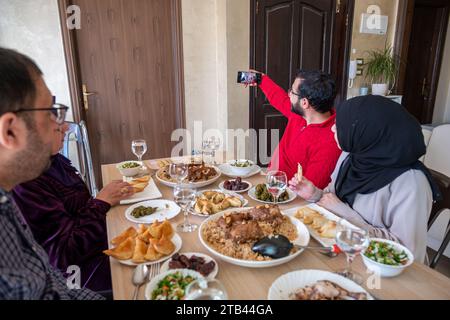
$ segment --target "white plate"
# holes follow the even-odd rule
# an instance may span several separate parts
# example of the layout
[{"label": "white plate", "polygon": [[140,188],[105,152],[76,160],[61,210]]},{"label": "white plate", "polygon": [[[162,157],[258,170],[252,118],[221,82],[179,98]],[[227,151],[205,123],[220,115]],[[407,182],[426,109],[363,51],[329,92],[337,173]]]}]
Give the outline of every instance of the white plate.
[{"label": "white plate", "polygon": [[145,289],[145,299],[147,300],[151,300],[152,293],[157,287],[159,282],[169,275],[177,272],[181,272],[181,273],[184,277],[189,276],[191,276],[196,279],[194,280],[199,279],[204,277],[199,273],[195,271],[187,269],[174,269],[160,274],[153,278],[147,285]]},{"label": "white plate", "polygon": [[[242,179],[242,183],[247,183],[248,185],[249,186],[245,189],[237,191],[232,190],[228,190],[224,188],[224,185],[225,181],[224,181],[219,184],[219,188],[223,191],[237,193],[243,193],[247,192],[251,187],[252,189],[252,184],[250,182],[243,180]],[[233,181],[235,180],[230,180]]]},{"label": "white plate", "polygon": [[351,292],[360,293],[366,293],[369,300],[373,300],[369,293],[360,286],[352,281],[337,274],[325,271],[317,270],[302,270],[288,273],[283,275],[274,281],[268,292],[268,300],[290,300],[290,295],[300,289],[313,285],[317,282],[323,280],[327,280],[332,282]]},{"label": "white plate", "polygon": [[[182,183],[181,186],[193,188],[200,188],[205,187],[212,184],[220,178],[221,174],[221,170],[215,166],[211,166],[216,170],[217,174],[217,175],[211,179],[206,181],[197,182],[191,183]],[[158,170],[155,176],[158,181],[164,185],[169,187],[174,188],[178,185],[176,182],[172,182],[164,180],[159,177],[159,173],[165,168],[161,168],[163,169]]]},{"label": "white plate", "polygon": [[[248,192],[248,196],[252,199],[259,202],[266,204],[274,204],[273,202],[263,201],[258,199],[256,195],[256,186],[253,186]],[[280,205],[289,203],[295,200],[297,196],[295,192],[294,192],[288,188],[286,189],[287,193],[288,191],[289,199],[285,201],[281,201],[276,204],[279,204]]]},{"label": "white plate", "polygon": [[[216,189],[212,189],[210,190],[206,190],[200,191],[197,193],[197,197],[201,196],[203,193],[208,192],[210,191],[223,193],[228,195],[236,197],[240,199],[242,203],[242,208],[248,205],[248,200],[247,200],[242,196],[233,192],[225,190]],[[207,215],[200,213],[199,213],[192,208],[191,207],[190,212],[191,214],[202,217],[209,217],[212,215]],[[231,208],[232,209],[240,209],[238,208]],[[228,209],[227,210],[231,209],[230,208]]]},{"label": "white plate", "polygon": [[[208,280],[213,280],[217,276],[218,270],[218,266],[217,261],[216,261],[211,257],[205,254],[199,253],[195,253],[189,252],[191,253],[180,253],[180,255],[184,255],[188,258],[190,258],[194,255],[198,257],[204,258],[206,263],[208,263],[212,260],[215,264],[215,268],[212,271],[207,277]],[[170,258],[170,260],[166,260],[162,265],[160,269],[161,274],[162,273],[171,270],[170,268],[169,270],[169,264],[171,260]]]},{"label": "white plate", "polygon": [[260,173],[262,168],[257,165],[252,166],[252,170],[249,174],[240,176],[235,174],[235,173],[232,169],[231,165],[230,165],[226,163],[225,164],[221,164],[219,167],[222,173],[227,176],[233,178],[241,177],[242,178],[248,178],[255,175]]},{"label": "white plate", "polygon": [[[175,202],[167,200],[150,200],[135,204],[129,207],[125,212],[125,216],[129,221],[140,224],[151,224],[158,220],[158,221],[162,221],[172,219],[180,213],[181,209]],[[140,218],[136,218],[131,215],[132,211],[139,206],[158,208],[158,209],[154,214]],[[167,204],[168,208],[165,208]]]},{"label": "white plate", "polygon": [[[313,210],[317,211],[322,214],[326,218],[338,222],[342,221],[342,223],[353,229],[359,229],[347,221],[339,217],[327,210],[313,203],[306,206],[298,207],[285,210],[286,214],[299,221],[299,219],[295,218],[295,214],[300,208],[307,207],[311,208]],[[330,238],[326,238],[320,237],[318,233],[309,225],[306,225],[312,237],[318,241],[322,245],[326,247],[330,247],[336,244],[335,239]]]},{"label": "white plate", "polygon": [[[199,229],[199,237],[202,244],[207,250],[215,256],[225,261],[235,265],[252,268],[263,268],[277,266],[288,262],[299,256],[304,250],[299,250],[295,253],[283,258],[279,259],[275,259],[268,261],[255,261],[239,259],[233,258],[220,253],[215,250],[206,243],[206,240],[203,239],[202,232],[206,224],[210,221],[218,220],[221,217],[228,212],[238,212],[244,209],[231,209],[215,215],[210,217],[204,221],[201,225]],[[307,246],[310,240],[310,236],[308,230],[304,224],[298,220],[290,217],[291,221],[297,228],[298,238],[292,241],[299,245]],[[247,210],[252,208],[246,208]]]},{"label": "white plate", "polygon": [[[171,239],[175,246],[175,250],[169,255],[165,256],[158,260],[141,263],[143,265],[149,265],[154,264],[165,261],[166,260],[170,258],[181,249],[182,245],[182,240],[180,236],[176,233],[175,233],[172,239]],[[140,265],[133,262],[132,262],[130,258],[129,260],[118,260],[119,263],[129,266],[135,266]]]}]

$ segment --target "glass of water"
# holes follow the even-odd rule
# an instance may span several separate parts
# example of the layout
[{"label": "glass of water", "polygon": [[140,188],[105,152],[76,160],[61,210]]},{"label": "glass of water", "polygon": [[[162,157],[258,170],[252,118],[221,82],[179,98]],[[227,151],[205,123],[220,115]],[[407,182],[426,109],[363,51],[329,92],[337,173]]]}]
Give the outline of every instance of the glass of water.
[{"label": "glass of water", "polygon": [[203,160],[206,164],[210,164],[211,162],[212,155],[211,144],[211,140],[209,139],[204,139],[202,142],[202,150]]},{"label": "glass of water", "polygon": [[169,175],[170,175],[172,179],[176,180],[178,185],[182,185],[181,184],[186,177],[188,177],[189,171],[189,167],[187,164],[181,163],[171,163],[169,167]]},{"label": "glass of water", "polygon": [[352,270],[352,263],[357,255],[361,254],[369,245],[369,239],[367,231],[360,229],[356,229],[351,227],[342,220],[338,223],[336,237],[336,242],[339,248],[346,254],[347,260],[347,267],[343,270],[342,270],[337,273],[359,284],[362,284],[363,280],[362,276]]},{"label": "glass of water", "polygon": [[177,226],[177,231],[184,233],[188,233],[193,232],[198,228],[198,225],[190,223],[188,217],[190,208],[194,205],[196,198],[196,190],[188,186],[181,186],[179,185],[174,188],[174,201],[182,208],[184,216],[184,221]]},{"label": "glass of water", "polygon": [[212,163],[215,164],[216,164],[216,151],[219,150],[219,149],[221,145],[221,141],[219,137],[213,136],[209,139],[209,147],[211,151]]},{"label": "glass of water", "polygon": [[224,287],[220,281],[216,280],[209,280],[202,278],[191,283],[186,289],[186,300],[227,300],[228,298],[226,291]]},{"label": "glass of water", "polygon": [[132,150],[133,154],[135,154],[138,159],[138,161],[142,164],[142,159],[143,155],[147,152],[147,144],[145,140],[140,139],[138,140],[133,140],[132,143]]},{"label": "glass of water", "polygon": [[286,190],[288,181],[286,173],[281,171],[271,171],[267,173],[266,183],[267,189],[269,193],[271,193],[274,199],[274,204],[277,204],[279,196]]}]

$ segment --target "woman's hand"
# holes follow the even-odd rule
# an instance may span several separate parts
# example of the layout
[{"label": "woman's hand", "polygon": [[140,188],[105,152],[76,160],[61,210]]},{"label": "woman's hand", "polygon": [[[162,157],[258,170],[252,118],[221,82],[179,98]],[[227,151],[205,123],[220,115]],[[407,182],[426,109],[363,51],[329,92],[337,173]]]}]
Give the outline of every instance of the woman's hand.
[{"label": "woman's hand", "polygon": [[331,211],[337,207],[338,206],[342,205],[344,203],[333,193],[324,193],[322,197],[317,204],[322,207]]},{"label": "woman's hand", "polygon": [[314,196],[317,190],[317,189],[312,182],[307,179],[303,176],[301,181],[300,183],[295,175],[294,178],[289,181],[289,188],[302,198],[308,201],[309,200]]},{"label": "woman's hand", "polygon": [[120,203],[120,201],[128,198],[134,194],[134,189],[129,183],[121,181],[113,181],[102,189],[98,194],[96,198],[105,202],[113,206],[114,206]]}]

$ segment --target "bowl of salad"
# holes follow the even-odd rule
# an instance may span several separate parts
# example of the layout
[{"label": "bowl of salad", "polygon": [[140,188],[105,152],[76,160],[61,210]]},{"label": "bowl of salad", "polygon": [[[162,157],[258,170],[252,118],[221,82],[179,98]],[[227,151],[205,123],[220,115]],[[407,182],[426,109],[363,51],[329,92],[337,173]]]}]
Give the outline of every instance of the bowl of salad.
[{"label": "bowl of salad", "polygon": [[368,269],[377,273],[382,277],[394,277],[400,274],[409,266],[414,262],[414,257],[410,250],[404,246],[396,242],[384,239],[376,238],[371,238],[368,248],[363,252],[362,256],[364,263]]},{"label": "bowl of salad", "polygon": [[145,298],[148,300],[184,300],[187,287],[194,281],[203,277],[200,273],[189,269],[173,269],[162,273],[152,279],[148,284],[145,290]]},{"label": "bowl of salad", "polygon": [[242,159],[238,160],[234,160],[228,161],[228,165],[230,166],[231,170],[235,175],[240,176],[245,176],[249,174],[253,169],[254,165],[254,162],[245,159]]},{"label": "bowl of salad", "polygon": [[136,161],[126,161],[121,163],[117,164],[117,168],[123,176],[128,177],[132,177],[137,175],[140,171],[142,166],[140,162]]}]

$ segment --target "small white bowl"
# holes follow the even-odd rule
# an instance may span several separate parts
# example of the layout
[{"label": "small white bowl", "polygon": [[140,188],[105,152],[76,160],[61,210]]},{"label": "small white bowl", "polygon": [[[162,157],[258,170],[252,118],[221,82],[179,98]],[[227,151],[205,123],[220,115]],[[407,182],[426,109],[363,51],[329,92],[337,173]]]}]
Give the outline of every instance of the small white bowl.
[{"label": "small white bowl", "polygon": [[145,296],[146,300],[152,300],[152,294],[155,289],[157,289],[159,282],[165,278],[167,276],[179,272],[181,273],[183,277],[190,276],[194,277],[194,281],[201,278],[204,278],[201,274],[195,271],[188,269],[173,269],[162,273],[154,277],[147,285],[145,289]]},{"label": "small white bowl", "polygon": [[[245,176],[249,174],[253,169],[254,165],[254,162],[249,160],[244,159],[240,159],[238,160],[231,160],[227,162],[230,168],[233,173],[239,176]],[[250,166],[246,167],[237,167],[232,164],[239,163],[246,163],[244,162],[249,162],[250,164]]]},{"label": "small white bowl", "polygon": [[[142,167],[141,163],[136,161],[126,161],[118,164],[117,164],[116,168],[118,169],[123,176],[128,177],[132,177],[138,175]],[[135,163],[139,165],[138,167],[132,168],[123,168],[122,166],[127,163]]]},{"label": "small white bowl", "polygon": [[368,269],[378,274],[382,277],[394,277],[399,275],[408,267],[414,262],[414,257],[410,250],[404,246],[396,242],[384,239],[378,238],[371,238],[370,241],[374,241],[386,243],[392,245],[395,249],[395,250],[400,252],[403,251],[407,254],[408,258],[407,264],[399,266],[393,266],[380,263],[373,260],[365,256],[363,251],[361,255],[363,259],[364,263]]}]

